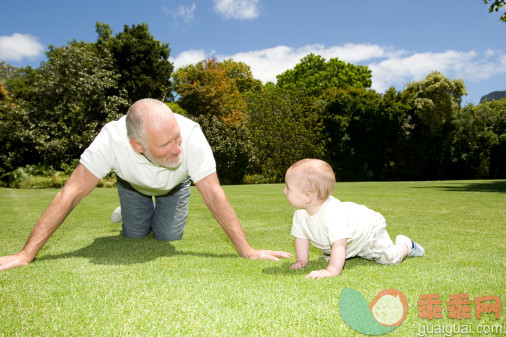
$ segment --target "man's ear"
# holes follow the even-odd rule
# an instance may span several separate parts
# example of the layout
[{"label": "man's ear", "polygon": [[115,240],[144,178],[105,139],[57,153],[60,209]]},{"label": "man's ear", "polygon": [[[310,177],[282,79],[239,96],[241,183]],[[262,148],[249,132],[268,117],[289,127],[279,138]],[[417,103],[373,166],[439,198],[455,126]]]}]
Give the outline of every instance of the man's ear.
[{"label": "man's ear", "polygon": [[133,149],[140,154],[142,154],[144,150],[143,147],[137,140],[130,138],[129,141]]}]

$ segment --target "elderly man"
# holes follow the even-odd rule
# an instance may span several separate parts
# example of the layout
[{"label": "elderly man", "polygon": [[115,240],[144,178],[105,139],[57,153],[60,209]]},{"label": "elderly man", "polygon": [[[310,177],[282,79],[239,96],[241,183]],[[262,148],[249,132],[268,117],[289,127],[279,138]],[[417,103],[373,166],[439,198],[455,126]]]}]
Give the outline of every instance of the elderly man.
[{"label": "elderly man", "polygon": [[0,270],[24,266],[30,263],[75,206],[94,189],[100,179],[112,171],[116,173],[120,200],[123,233],[126,238],[144,238],[151,230],[155,238],[169,241],[181,239],[186,222],[190,192],[190,179],[194,182],[205,203],[234,245],[241,256],[252,259],[267,259],[276,260],[281,257],[286,258],[292,255],[281,251],[257,250],[250,246],[237,217],[218,181],[215,162],[211,149],[198,124],[182,116],[175,114],[162,102],[152,99],[144,99],[138,101],[131,106],[126,116],[116,121],[108,123],[81,156],[80,163],[64,186],[41,216],[35,225],[23,249],[15,255],[0,257]]}]

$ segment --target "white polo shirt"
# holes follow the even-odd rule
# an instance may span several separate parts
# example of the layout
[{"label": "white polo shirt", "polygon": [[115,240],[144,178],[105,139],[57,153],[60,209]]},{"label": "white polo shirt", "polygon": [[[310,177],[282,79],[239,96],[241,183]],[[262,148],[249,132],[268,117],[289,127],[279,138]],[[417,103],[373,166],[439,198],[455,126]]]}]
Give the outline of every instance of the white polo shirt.
[{"label": "white polo shirt", "polygon": [[182,155],[182,164],[176,169],[170,169],[152,163],[133,149],[129,142],[126,129],[126,115],[118,120],[106,124],[94,140],[81,156],[80,161],[86,168],[98,178],[101,179],[111,171],[116,173],[119,177],[128,182],[139,192],[148,196],[165,194],[188,177],[195,183],[216,171],[216,163],[211,149],[199,125],[191,120],[180,115],[174,114],[181,130],[182,141],[181,145]]}]

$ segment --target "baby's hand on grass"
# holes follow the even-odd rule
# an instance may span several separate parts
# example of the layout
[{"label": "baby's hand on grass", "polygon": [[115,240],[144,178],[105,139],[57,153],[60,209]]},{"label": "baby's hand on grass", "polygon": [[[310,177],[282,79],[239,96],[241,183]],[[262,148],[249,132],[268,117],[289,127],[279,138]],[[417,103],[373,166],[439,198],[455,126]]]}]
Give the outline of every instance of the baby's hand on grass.
[{"label": "baby's hand on grass", "polygon": [[290,269],[295,270],[306,267],[307,265],[307,261],[302,260],[298,260],[298,261],[290,266]]},{"label": "baby's hand on grass", "polygon": [[330,277],[334,276],[333,274],[328,271],[329,270],[323,269],[325,270],[318,270],[310,272],[306,277],[306,278],[311,279],[317,279],[325,277]]}]

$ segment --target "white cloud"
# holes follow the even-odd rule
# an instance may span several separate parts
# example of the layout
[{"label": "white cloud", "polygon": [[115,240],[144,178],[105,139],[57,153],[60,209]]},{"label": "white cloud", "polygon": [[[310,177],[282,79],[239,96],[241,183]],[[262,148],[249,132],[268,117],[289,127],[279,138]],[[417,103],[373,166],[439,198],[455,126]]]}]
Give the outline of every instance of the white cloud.
[{"label": "white cloud", "polygon": [[253,76],[265,83],[269,81],[276,82],[276,75],[280,74],[285,71],[292,68],[305,56],[310,53],[311,48],[309,46],[296,49],[285,46],[277,46],[277,47],[255,51],[233,54],[235,55],[223,55],[217,56],[218,61],[231,58],[236,61],[243,62],[250,66]]},{"label": "white cloud", "polygon": [[310,53],[321,55],[326,59],[335,58],[358,65],[367,65],[372,72],[372,88],[379,92],[383,92],[393,85],[400,91],[408,82],[421,80],[433,71],[438,71],[450,79],[461,78],[466,82],[487,79],[499,74],[506,74],[506,54],[501,50],[491,50],[481,53],[472,50],[466,52],[451,50],[443,52],[415,52],[372,44],[348,44],[326,47],[320,44],[314,44],[297,48],[282,46],[227,55],[216,55],[215,51],[207,52],[203,50],[189,50],[178,55],[174,61],[176,68],[201,61],[206,58],[214,57],[219,61],[231,58],[236,61],[243,62],[250,66],[253,76],[265,83],[269,81],[276,82],[276,76],[293,67],[304,57]]},{"label": "white cloud", "polygon": [[406,84],[412,81],[419,81],[426,77],[431,71],[438,71],[450,79],[461,78],[466,82],[487,79],[501,73],[506,73],[506,56],[500,51],[496,51],[492,53],[488,51],[482,54],[473,51],[463,52],[451,50],[439,53],[428,52],[424,53],[412,53],[408,54],[404,57],[398,57],[388,58],[378,62],[367,64],[372,71],[373,75],[373,81],[372,88],[382,93],[391,86],[395,86],[399,89]]},{"label": "white cloud", "polygon": [[176,7],[173,0],[162,0],[162,8],[164,12],[171,15],[175,20],[180,19],[186,22],[191,22],[194,18],[194,14],[197,7],[195,3],[193,3],[189,6],[180,5]]},{"label": "white cloud", "polygon": [[349,43],[342,46],[337,46],[326,48],[322,45],[321,52],[315,52],[327,59],[338,57],[341,60],[352,63],[357,63],[366,60],[385,57],[390,57],[399,54],[399,52],[396,52],[388,48],[373,44],[355,44]]},{"label": "white cloud", "polygon": [[179,9],[172,14],[176,17],[182,18],[184,21],[188,22],[194,19],[194,13],[196,9],[196,5],[195,4],[191,4],[193,5],[189,7],[185,7],[181,5],[177,8]]},{"label": "white cloud", "polygon": [[223,15],[227,19],[253,19],[259,17],[259,0],[214,0],[215,6],[214,5],[215,10],[218,14]]},{"label": "white cloud", "polygon": [[0,36],[0,60],[11,61],[19,61],[24,58],[33,58],[41,55],[44,49],[43,45],[37,41],[37,37],[25,34],[15,33],[10,36]]},{"label": "white cloud", "polygon": [[212,58],[212,53],[207,53],[203,50],[188,50],[181,53],[175,58],[171,58],[170,61],[174,63],[174,70],[178,70],[177,69],[188,65],[197,63],[203,60],[208,58]]}]

